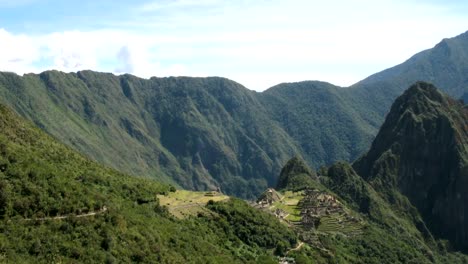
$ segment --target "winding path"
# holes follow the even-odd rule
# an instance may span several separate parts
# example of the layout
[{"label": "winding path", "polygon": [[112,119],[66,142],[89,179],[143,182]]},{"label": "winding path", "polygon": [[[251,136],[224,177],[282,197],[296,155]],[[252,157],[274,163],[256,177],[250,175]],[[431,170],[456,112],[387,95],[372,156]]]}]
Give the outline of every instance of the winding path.
[{"label": "winding path", "polygon": [[304,242],[299,242],[298,246],[295,248],[288,250],[288,252],[286,254],[290,253],[292,251],[296,251],[300,249],[304,244]]},{"label": "winding path", "polygon": [[93,212],[75,215],[71,214],[71,215],[60,216],[50,217],[34,218],[30,218],[22,219],[24,221],[39,221],[56,220],[60,220],[70,218],[80,218],[93,216],[99,214],[101,214],[107,211],[109,209],[105,206],[102,207],[102,208],[98,210]]}]

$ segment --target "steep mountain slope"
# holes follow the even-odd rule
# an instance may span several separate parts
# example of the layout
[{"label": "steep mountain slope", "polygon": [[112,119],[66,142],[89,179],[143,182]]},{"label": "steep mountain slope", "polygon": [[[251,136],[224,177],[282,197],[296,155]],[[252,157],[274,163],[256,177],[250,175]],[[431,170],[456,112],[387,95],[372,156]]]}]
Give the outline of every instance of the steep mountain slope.
[{"label": "steep mountain slope", "polygon": [[187,189],[216,189],[219,185],[224,192],[245,197],[258,193],[274,181],[269,175],[275,175],[284,161],[298,151],[291,139],[267,114],[252,92],[233,82],[222,78],[154,78],[146,80],[127,75],[119,76],[88,71],[69,74],[52,71],[38,75],[32,74],[21,77],[6,73],[0,74],[0,91],[3,101],[58,139],[97,160],[120,170],[137,175],[165,176],[166,181],[173,181]]},{"label": "steep mountain slope", "polygon": [[278,85],[260,94],[260,99],[271,113],[273,118],[279,122],[293,139],[303,148],[303,157],[312,165],[316,167],[325,164],[330,164],[338,160],[353,161],[366,151],[384,120],[385,115],[389,110],[392,103],[404,90],[417,81],[425,81],[433,83],[455,98],[459,98],[464,94],[468,94],[468,32],[456,37],[444,40],[431,49],[418,53],[402,64],[375,74],[345,89],[326,83],[313,81]]},{"label": "steep mountain slope", "polygon": [[[120,170],[137,175],[165,176],[166,181],[173,181],[187,189],[216,189],[219,185],[224,192],[244,197],[249,197],[274,184],[281,166],[289,157],[298,154],[304,157],[308,163],[318,165],[340,159],[350,160],[357,156],[365,149],[373,134],[373,127],[366,124],[340,95],[340,89],[324,84],[310,89],[318,92],[308,96],[300,96],[308,93],[299,88],[286,96],[274,92],[285,90],[280,87],[263,93],[255,93],[229,80],[218,78],[154,78],[146,80],[127,75],[119,76],[87,71],[69,74],[52,71],[37,75],[31,74],[21,77],[6,73],[0,74],[0,93],[5,103],[58,139],[97,160]],[[295,99],[299,99],[308,107],[297,109]],[[317,104],[309,106],[312,101]],[[306,83],[304,89],[309,89]]]},{"label": "steep mountain slope", "polygon": [[354,160],[366,150],[370,141],[377,132],[378,121],[366,120],[359,113],[358,109],[367,107],[364,105],[354,104],[347,95],[345,89],[321,82],[308,81],[299,83],[281,84],[267,90],[259,95],[260,100],[269,111],[271,115],[298,144],[302,149],[303,156],[308,163],[316,167],[325,164],[330,164],[338,160]]},{"label": "steep mountain slope", "polygon": [[453,38],[443,40],[431,49],[420,52],[401,64],[370,76],[354,85],[351,88],[353,96],[367,98],[367,103],[370,109],[379,113],[386,113],[396,97],[409,86],[418,81],[424,81],[432,83],[454,98],[460,98],[464,93],[468,93],[468,31]]},{"label": "steep mountain slope", "polygon": [[285,189],[292,190],[296,191],[301,190],[313,185],[317,178],[316,172],[309,168],[301,158],[296,156],[288,161],[281,171],[276,188],[280,190]]},{"label": "steep mountain slope", "polygon": [[43,132],[22,120],[0,104],[0,262],[5,263],[257,263],[263,260],[271,264],[275,258],[271,254],[280,242],[287,248],[292,248],[296,240],[296,235],[272,216],[255,210],[242,201],[234,199],[224,202],[210,202],[205,212],[186,219],[176,219],[169,214],[167,208],[160,205],[156,195],[170,192],[170,187],[151,180],[128,176],[94,163],[54,140]]},{"label": "steep mountain slope", "polygon": [[457,248],[466,251],[468,247],[468,220],[464,216],[467,210],[468,198],[466,191],[468,187],[468,111],[460,102],[450,98],[437,90],[433,85],[420,82],[414,85],[395,101],[387,118],[368,153],[360,159],[353,165],[357,172],[363,177],[390,202],[399,203],[404,200],[399,193],[404,194],[419,211],[428,227],[436,237],[447,239]]}]

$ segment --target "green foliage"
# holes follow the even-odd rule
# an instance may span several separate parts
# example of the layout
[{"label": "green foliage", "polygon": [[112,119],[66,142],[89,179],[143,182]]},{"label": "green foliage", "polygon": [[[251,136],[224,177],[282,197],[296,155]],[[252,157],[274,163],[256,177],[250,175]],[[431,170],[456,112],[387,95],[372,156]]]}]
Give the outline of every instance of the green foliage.
[{"label": "green foliage", "polygon": [[287,162],[281,171],[276,188],[279,190],[283,190],[299,191],[308,188],[310,188],[316,185],[317,177],[314,171],[308,167],[305,163],[301,158],[296,156]]},{"label": "green foliage", "polygon": [[468,233],[463,230],[468,223],[467,219],[455,217],[465,210],[468,197],[463,190],[467,187],[462,179],[466,179],[468,164],[468,112],[459,101],[452,99],[438,91],[433,85],[421,81],[412,86],[401,96],[396,100],[369,152],[360,159],[353,165],[360,174],[390,203],[402,214],[407,214],[416,224],[422,233],[431,233],[438,238],[449,239],[455,247],[461,250],[466,250]]},{"label": "green foliage", "polygon": [[[59,140],[100,162],[135,175],[150,176],[189,189],[213,189],[220,186],[224,192],[250,198],[274,184],[280,167],[290,156],[299,154],[315,166],[358,157],[368,146],[394,98],[416,80],[430,80],[458,98],[466,93],[466,48],[468,33],[455,38],[443,41],[433,49],[422,52],[403,64],[373,76],[347,89],[320,82],[307,82],[279,85],[263,93],[252,92],[233,82],[220,78],[168,78],[144,80],[129,75],[119,76],[87,71],[69,74],[54,71],[20,77],[14,74],[0,73],[0,98],[17,112]],[[156,194],[170,192],[175,188],[146,179],[132,178],[96,164],[56,142],[17,118],[9,111],[0,106],[0,261],[13,263],[90,262],[202,263],[273,262],[272,252],[283,255],[296,243],[296,234],[269,215],[262,214],[235,199],[227,203],[209,202],[207,207],[212,213],[180,220],[172,218],[165,207],[157,203]],[[288,253],[299,262],[338,263],[467,263],[466,255],[450,252],[450,242],[435,241],[424,224],[437,234],[462,244],[466,242],[466,218],[455,217],[466,204],[464,177],[467,171],[466,140],[466,108],[439,94],[429,91],[416,97],[410,110],[397,103],[396,118],[399,127],[386,126],[368,155],[353,166],[370,184],[366,183],[346,164],[340,163],[320,172],[320,181],[369,221],[369,225],[362,235],[353,237],[319,234],[317,243],[325,248],[312,246]],[[314,184],[324,188],[306,171],[285,177],[287,188],[298,189]],[[436,153],[443,146],[446,159],[439,168],[432,167],[442,157],[426,155]],[[424,181],[410,182],[422,175],[433,187],[413,190]],[[416,149],[420,146],[427,148],[409,155],[400,155],[405,148]],[[412,135],[391,146],[400,135]],[[423,166],[414,168],[404,162]],[[412,173],[420,169],[426,173]],[[443,173],[436,177],[434,171]],[[430,100],[419,100],[425,96]]]},{"label": "green foliage", "polygon": [[118,76],[88,71],[68,74],[50,70],[39,75],[29,74],[22,77],[8,73],[0,73],[0,97],[2,101],[62,142],[98,161],[121,171],[135,175],[151,176],[185,189],[207,190],[220,188],[226,193],[249,198],[253,198],[276,180],[276,176],[282,165],[288,158],[298,152],[296,145],[286,133],[271,118],[258,100],[256,93],[248,90],[236,83],[222,78],[154,78],[147,80],[128,75]]},{"label": "green foliage", "polygon": [[285,250],[292,247],[297,242],[295,233],[277,220],[274,216],[260,211],[250,206],[245,201],[233,198],[226,202],[209,202],[207,208],[217,213],[218,217],[214,217],[212,224],[217,226],[231,236],[231,240],[236,241],[240,240],[248,245],[261,247],[271,249],[281,249],[281,253],[285,253]]},{"label": "green foliage", "polygon": [[283,128],[298,144],[301,148],[301,155],[310,165],[317,167],[330,164],[338,160],[345,160],[352,161],[364,152],[368,147],[370,142],[376,133],[382,119],[379,115],[369,118],[364,118],[361,112],[365,112],[366,106],[354,102],[346,90],[328,83],[312,81],[280,84],[267,90],[259,95],[261,101],[270,113],[271,117],[280,124]]},{"label": "green foliage", "polygon": [[[148,179],[128,176],[97,164],[64,146],[31,125],[17,118],[15,114],[0,105],[0,262],[15,263],[133,263],[254,263],[260,254],[265,259],[272,259],[271,251],[279,241],[295,242],[294,234],[270,215],[258,214],[244,202],[236,201],[224,204],[212,204],[213,212],[209,215],[178,220],[170,216],[166,207],[160,205],[156,195],[170,192],[170,186]],[[246,232],[237,233],[239,227],[246,227]]]},{"label": "green foliage", "polygon": [[354,208],[363,213],[369,213],[370,207],[370,194],[368,188],[368,184],[358,175],[356,173],[349,163],[343,162],[337,162],[330,167],[326,175],[328,177],[321,181],[329,188],[329,189],[335,193],[339,194],[341,198]]}]

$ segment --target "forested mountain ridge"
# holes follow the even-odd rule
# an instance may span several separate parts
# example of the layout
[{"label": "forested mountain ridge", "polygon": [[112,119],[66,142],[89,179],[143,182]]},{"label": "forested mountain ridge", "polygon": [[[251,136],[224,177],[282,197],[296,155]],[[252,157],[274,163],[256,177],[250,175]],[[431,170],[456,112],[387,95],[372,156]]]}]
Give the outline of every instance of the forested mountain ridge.
[{"label": "forested mountain ridge", "polygon": [[328,83],[313,81],[280,84],[267,90],[259,95],[264,102],[265,107],[271,111],[272,115],[303,149],[303,156],[308,163],[316,167],[326,164],[330,164],[338,160],[352,161],[356,159],[366,151],[379,129],[394,100],[405,90],[417,81],[424,81],[432,83],[452,97],[459,98],[468,94],[468,32],[452,38],[443,40],[433,48],[420,52],[401,64],[373,75],[347,88],[338,87]]},{"label": "forested mountain ridge", "polygon": [[234,82],[221,78],[154,78],[147,80],[128,75],[118,76],[88,71],[69,74],[53,71],[38,75],[30,74],[23,77],[7,73],[0,74],[0,93],[5,102],[58,139],[99,161],[126,172],[136,175],[147,175],[174,182],[187,189],[215,189],[219,186],[228,193],[246,197],[263,189],[274,180],[270,176],[279,171],[282,162],[298,151],[296,145],[281,128],[266,115],[265,111],[252,92]]},{"label": "forested mountain ridge", "polygon": [[341,160],[353,161],[366,151],[382,123],[391,103],[405,89],[417,80],[424,80],[433,82],[453,96],[458,98],[467,93],[467,66],[465,58],[467,53],[468,42],[466,33],[457,37],[444,40],[433,48],[416,55],[405,63],[370,77],[348,88],[337,87],[329,83],[311,81],[278,85],[261,93],[253,92],[234,82],[223,78],[198,78],[180,77],[141,79],[130,75],[117,76],[110,74],[85,71],[67,74],[55,71],[20,76],[10,73],[0,73],[0,100],[59,140],[100,162],[133,175],[151,176],[180,186],[187,189],[208,190],[220,187],[224,192],[242,197],[253,198],[268,186],[274,186],[282,165],[292,156],[299,155],[310,165],[315,167]]},{"label": "forested mountain ridge", "polygon": [[433,84],[453,98],[459,98],[468,92],[468,31],[453,38],[444,39],[432,48],[418,53],[413,56],[401,64],[372,75],[365,79],[351,86],[350,89],[353,97],[367,98],[366,103],[370,112],[376,112],[382,115],[388,112],[393,100],[411,85],[418,81],[425,81]]}]

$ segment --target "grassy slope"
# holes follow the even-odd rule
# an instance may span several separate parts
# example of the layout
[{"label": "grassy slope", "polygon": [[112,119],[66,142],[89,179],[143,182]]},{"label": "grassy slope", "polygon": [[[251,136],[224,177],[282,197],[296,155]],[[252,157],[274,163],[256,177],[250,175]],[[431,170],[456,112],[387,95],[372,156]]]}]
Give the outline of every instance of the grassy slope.
[{"label": "grassy slope", "polygon": [[[213,203],[211,213],[201,216],[178,220],[172,217],[165,208],[159,205],[157,194],[168,192],[169,187],[151,180],[127,176],[96,164],[57,142],[30,124],[20,119],[4,107],[0,107],[0,261],[16,263],[48,263],[55,262],[78,263],[114,263],[118,262],[169,263],[205,262],[216,263],[229,263],[252,262],[261,254],[267,259],[279,241],[285,241],[290,248],[296,237],[271,216],[264,214],[252,214],[252,210],[245,202],[235,201],[221,204]],[[239,219],[232,219],[222,214],[221,209],[231,211],[235,214],[244,215],[243,221],[249,221],[249,231],[240,238],[236,232]],[[260,228],[264,234],[274,238],[266,242],[256,240],[252,236]],[[100,212],[95,215],[76,217],[90,212]],[[66,216],[66,219],[50,219],[57,216]]]},{"label": "grassy slope", "polygon": [[[165,208],[159,205],[157,194],[168,192],[169,188],[153,181],[126,176],[96,164],[58,143],[38,129],[19,119],[10,111],[0,105],[0,217],[0,257],[2,261],[47,263],[60,261],[69,263],[88,262],[140,262],[155,263],[208,262],[217,263],[256,262],[266,258],[272,261],[271,252],[286,253],[288,248],[293,248],[297,237],[281,223],[236,199],[232,199],[227,202],[210,202],[206,208],[196,212],[197,217],[189,217],[179,220],[172,217]],[[307,245],[288,253],[297,260],[324,263],[356,263],[362,261],[366,263],[428,263],[432,261],[443,263],[456,263],[464,260],[464,256],[447,251],[443,242],[436,242],[422,235],[407,212],[389,205],[373,189],[354,173],[349,165],[341,164],[331,168],[323,175],[324,189],[331,189],[349,209],[360,211],[369,224],[360,235],[349,237],[343,235],[333,215],[324,218],[324,226],[314,238],[319,247]],[[27,219],[72,215],[98,211],[105,206],[108,211],[89,217],[71,217],[61,220],[31,221]],[[173,197],[189,200],[200,199],[204,201],[206,197],[195,193],[181,192]],[[284,193],[294,201],[302,195]],[[366,196],[370,202],[368,207],[360,205]],[[309,234],[303,233],[300,238],[304,240]]]},{"label": "grassy slope", "polygon": [[186,218],[190,216],[196,216],[201,213],[206,213],[210,211],[206,209],[205,205],[211,200],[215,202],[224,201],[229,199],[229,196],[223,195],[219,193],[213,192],[197,192],[182,190],[178,190],[167,194],[158,195],[158,198],[161,205],[168,207],[170,213],[178,218]]}]

